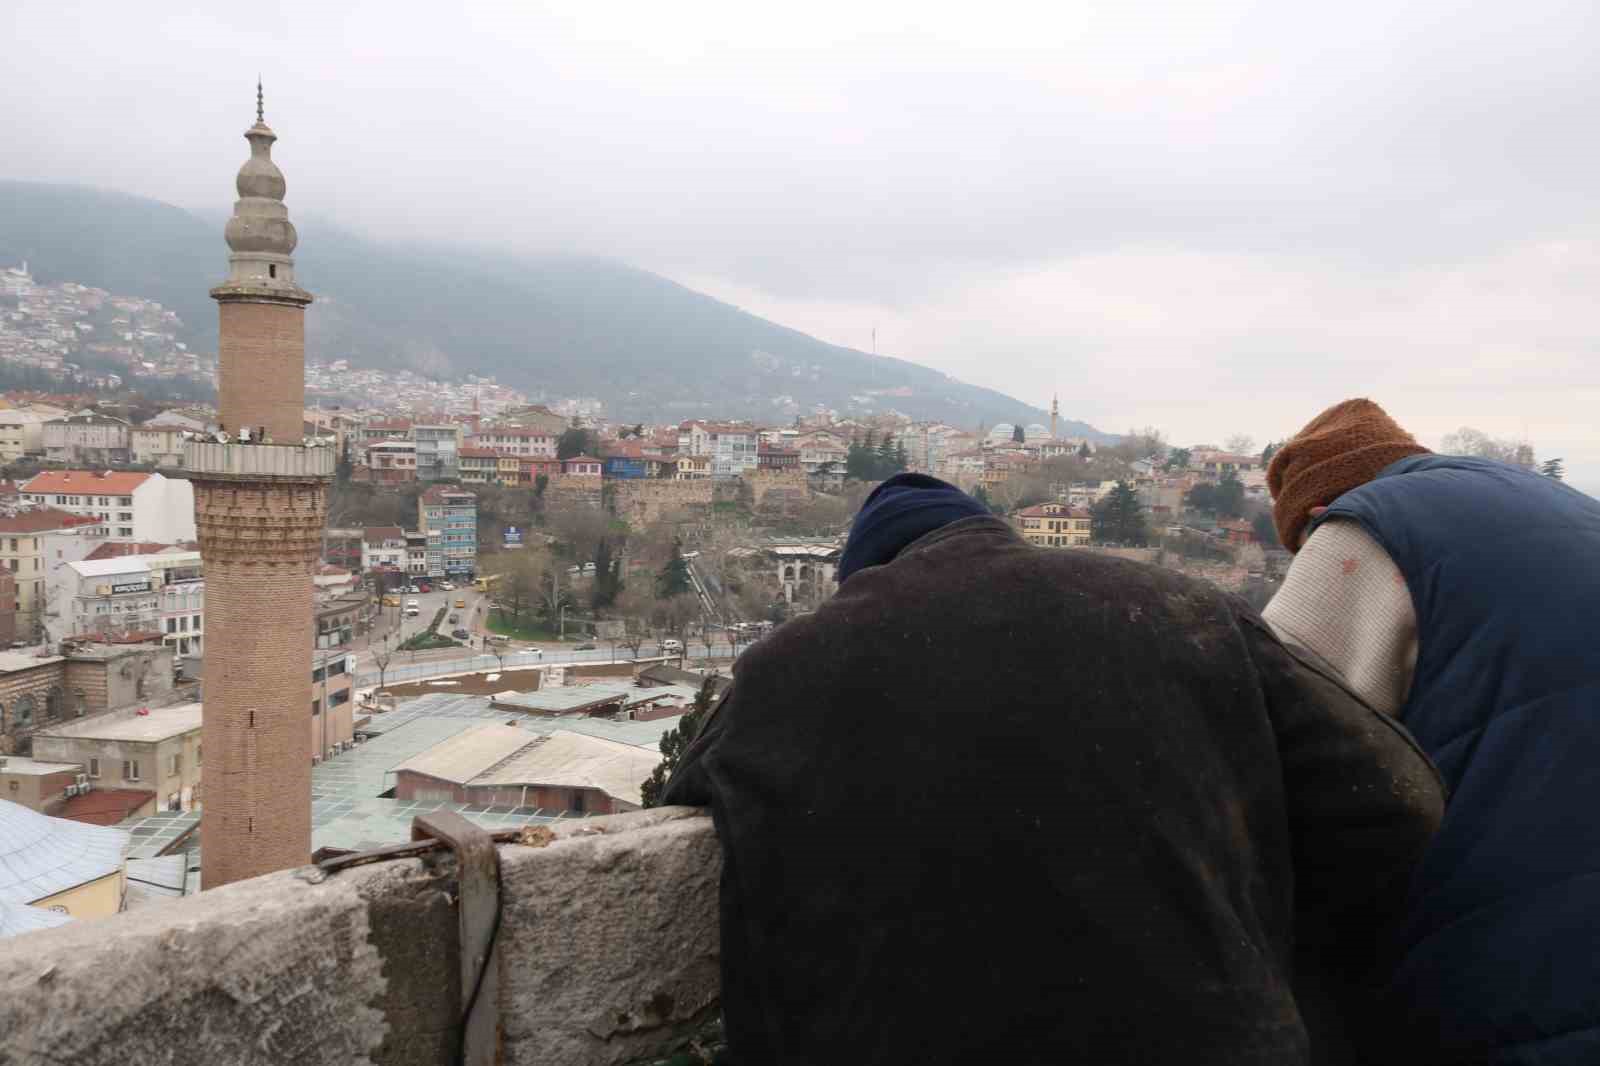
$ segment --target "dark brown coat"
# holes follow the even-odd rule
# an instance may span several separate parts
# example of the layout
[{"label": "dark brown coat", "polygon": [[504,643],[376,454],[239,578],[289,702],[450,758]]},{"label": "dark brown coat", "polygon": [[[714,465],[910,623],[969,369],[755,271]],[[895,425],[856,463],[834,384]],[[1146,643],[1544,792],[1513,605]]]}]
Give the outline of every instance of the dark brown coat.
[{"label": "dark brown coat", "polygon": [[[712,806],[726,858],[721,893],[725,1020],[735,1063],[986,1063],[1293,1064],[1313,1061],[1306,1013],[1296,999],[1296,946],[1326,990],[1362,986],[1443,806],[1438,777],[1403,729],[1289,654],[1242,602],[1174,573],[1085,552],[1031,549],[998,519],[972,518],[927,535],[889,564],[858,572],[815,615],[785,624],[741,659],[735,683],[668,786],[667,801]],[[1315,1011],[1317,1028],[1363,1027],[1360,998],[1337,993]]]}]

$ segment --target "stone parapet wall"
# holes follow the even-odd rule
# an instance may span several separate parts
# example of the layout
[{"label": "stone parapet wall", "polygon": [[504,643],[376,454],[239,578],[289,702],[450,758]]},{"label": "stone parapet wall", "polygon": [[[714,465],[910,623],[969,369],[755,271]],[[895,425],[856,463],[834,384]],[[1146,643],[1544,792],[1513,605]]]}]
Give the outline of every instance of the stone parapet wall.
[{"label": "stone parapet wall", "polygon": [[708,511],[717,496],[717,483],[709,479],[690,480],[654,479],[614,480],[614,512],[636,530],[653,524],[671,511],[686,511],[697,515]]},{"label": "stone parapet wall", "polygon": [[[302,871],[283,871],[140,911],[15,937],[0,954],[0,1062],[122,1066],[127,1063],[211,1064],[446,1064],[457,1060],[459,1034],[458,921],[453,902],[453,861],[448,855],[354,867],[315,883]],[[498,1004],[502,1062],[515,1066],[616,1066],[662,1052],[714,1011],[719,993],[718,891],[720,855],[710,819],[687,808],[667,808],[625,815],[559,823],[543,846],[502,845]]]}]

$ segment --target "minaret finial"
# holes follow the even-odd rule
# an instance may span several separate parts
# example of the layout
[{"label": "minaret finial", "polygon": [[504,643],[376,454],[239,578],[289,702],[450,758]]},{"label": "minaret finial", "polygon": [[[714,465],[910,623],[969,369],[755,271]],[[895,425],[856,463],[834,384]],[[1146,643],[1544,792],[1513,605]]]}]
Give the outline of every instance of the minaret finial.
[{"label": "minaret finial", "polygon": [[258,73],[257,98],[257,121],[264,124],[264,105],[262,83],[260,75]]}]

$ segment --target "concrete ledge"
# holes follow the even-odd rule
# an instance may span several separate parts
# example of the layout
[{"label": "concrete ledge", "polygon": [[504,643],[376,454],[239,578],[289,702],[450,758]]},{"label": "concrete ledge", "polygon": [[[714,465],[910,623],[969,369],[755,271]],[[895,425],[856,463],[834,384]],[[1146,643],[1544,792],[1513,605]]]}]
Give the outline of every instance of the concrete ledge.
[{"label": "concrete ledge", "polygon": [[[457,931],[451,888],[452,860],[445,855],[356,867],[315,884],[294,870],[257,878],[150,909],[15,937],[0,945],[0,1063],[150,1063],[445,1064],[454,1060],[458,1041]],[[721,860],[710,819],[693,809],[667,808],[567,823],[528,846],[502,846],[500,1018],[506,1064],[621,1063],[665,1047],[714,1008],[718,992],[717,890]]]},{"label": "concrete ledge", "polygon": [[227,444],[191,441],[186,444],[184,458],[186,469],[198,479],[218,478],[312,480],[332,477],[336,458],[332,448],[307,448],[300,445],[260,444]]}]

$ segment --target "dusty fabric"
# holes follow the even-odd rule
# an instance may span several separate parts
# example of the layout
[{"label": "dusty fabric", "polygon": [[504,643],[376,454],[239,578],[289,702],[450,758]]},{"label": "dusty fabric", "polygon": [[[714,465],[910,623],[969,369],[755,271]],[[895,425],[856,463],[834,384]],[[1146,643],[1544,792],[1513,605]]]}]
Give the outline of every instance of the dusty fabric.
[{"label": "dusty fabric", "polygon": [[1600,783],[1600,565],[1600,501],[1525,469],[1481,459],[1430,455],[1404,459],[1332,505],[1326,522],[1358,522],[1384,549],[1405,577],[1416,611],[1419,656],[1401,717],[1437,763],[1453,791],[1445,820],[1418,873],[1400,943],[1402,956],[1387,999],[1405,1014],[1393,1061],[1589,1066],[1600,1059],[1600,822],[1591,813]]},{"label": "dusty fabric", "polygon": [[710,805],[725,855],[721,892],[723,1008],[735,1064],[1255,1064],[1279,1066],[1334,1060],[1372,1032],[1372,974],[1388,971],[1375,953],[1443,807],[1438,776],[1399,725],[1293,657],[1240,601],[1177,574],[1097,554],[1031,549],[1001,520],[974,517],[926,536],[889,564],[859,572],[814,614],[786,623],[742,657],[734,685],[667,786],[667,802]]},{"label": "dusty fabric", "polygon": [[1298,551],[1300,534],[1308,522],[1312,507],[1325,506],[1342,494],[1376,477],[1384,468],[1405,457],[1429,452],[1375,403],[1366,399],[1352,399],[1337,404],[1318,415],[1274,454],[1268,468],[1268,486],[1274,501],[1274,520],[1281,543],[1291,552]]},{"label": "dusty fabric", "polygon": [[1398,716],[1409,690],[1417,653],[1416,616],[1403,575],[1381,546],[1357,523],[1346,520],[1321,523],[1294,560],[1279,591],[1261,614],[1284,642],[1309,650],[1331,666],[1359,697],[1379,711]]}]

